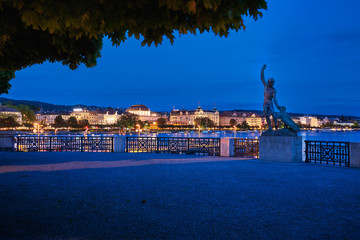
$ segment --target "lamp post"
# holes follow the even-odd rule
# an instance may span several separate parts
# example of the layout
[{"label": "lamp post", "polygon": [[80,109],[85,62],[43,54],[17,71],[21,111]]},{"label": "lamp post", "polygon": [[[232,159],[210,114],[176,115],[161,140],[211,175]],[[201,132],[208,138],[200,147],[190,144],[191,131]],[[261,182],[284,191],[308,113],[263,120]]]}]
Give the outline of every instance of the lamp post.
[{"label": "lamp post", "polygon": [[86,136],[88,132],[89,128],[88,126],[85,126],[85,130],[84,135]]},{"label": "lamp post", "polygon": [[139,137],[140,136],[141,128],[140,124],[136,124],[136,131],[140,132],[139,133]]},{"label": "lamp post", "polygon": [[40,127],[39,123],[34,123],[34,133],[38,133],[38,137],[39,135],[40,131],[39,133],[39,127]]}]

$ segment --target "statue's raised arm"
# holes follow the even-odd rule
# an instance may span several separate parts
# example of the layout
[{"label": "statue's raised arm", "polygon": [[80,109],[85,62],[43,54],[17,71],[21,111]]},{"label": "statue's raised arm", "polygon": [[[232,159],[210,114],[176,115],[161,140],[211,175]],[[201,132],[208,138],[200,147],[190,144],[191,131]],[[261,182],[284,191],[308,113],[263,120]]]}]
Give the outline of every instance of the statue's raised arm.
[{"label": "statue's raised arm", "polygon": [[266,68],[266,64],[264,64],[261,70],[261,80],[263,83],[265,88],[267,85],[267,84],[265,80],[264,71]]}]

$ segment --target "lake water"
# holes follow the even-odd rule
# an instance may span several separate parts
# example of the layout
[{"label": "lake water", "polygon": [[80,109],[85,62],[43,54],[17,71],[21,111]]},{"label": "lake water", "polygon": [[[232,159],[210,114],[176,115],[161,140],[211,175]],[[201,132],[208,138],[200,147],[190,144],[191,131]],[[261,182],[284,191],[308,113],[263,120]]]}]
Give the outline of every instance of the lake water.
[{"label": "lake water", "polygon": [[[140,134],[140,136],[157,137],[155,136],[164,137],[205,137],[216,138],[227,137],[248,138],[255,138],[260,136],[262,134],[259,132],[246,132],[236,131],[238,132],[230,131],[223,131],[203,132],[192,131],[188,132],[166,133],[154,133]],[[303,137],[303,140],[308,140],[331,141],[337,141],[356,142],[360,142],[360,131],[317,131],[319,132],[311,131],[302,131],[299,135]],[[139,134],[129,134],[129,136],[139,136]]]},{"label": "lake water", "polygon": [[[129,133],[125,136],[131,136],[154,137],[173,137],[208,138],[236,137],[237,138],[256,138],[260,137],[261,133],[260,132],[228,131],[211,131],[207,132],[189,131],[182,132],[175,132],[171,133],[169,132],[147,133]],[[319,131],[303,131],[298,134],[303,137],[303,140],[332,141],[355,142],[360,142],[360,130],[354,131],[338,131],[323,130]],[[63,136],[72,135],[83,135],[83,133],[76,133],[78,134],[70,133],[63,133],[59,134]],[[90,135],[94,135],[113,136],[118,134],[99,133]],[[19,135],[37,135],[32,133],[19,133]],[[54,136],[54,134],[49,133],[43,135],[49,135]]]}]

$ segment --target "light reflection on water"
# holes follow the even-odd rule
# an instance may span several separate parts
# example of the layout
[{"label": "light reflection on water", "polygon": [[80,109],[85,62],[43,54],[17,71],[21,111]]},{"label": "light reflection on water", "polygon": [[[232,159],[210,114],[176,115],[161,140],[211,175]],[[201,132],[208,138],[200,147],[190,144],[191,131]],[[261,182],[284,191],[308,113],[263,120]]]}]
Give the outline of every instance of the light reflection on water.
[{"label": "light reflection on water", "polygon": [[[230,131],[223,131],[203,132],[192,131],[188,132],[166,133],[149,133],[141,134],[140,136],[157,137],[157,136],[162,137],[203,137],[208,138],[206,137],[213,138],[229,137],[244,138],[255,138],[260,136],[262,134],[259,132],[248,132],[236,131],[238,132]],[[341,131],[334,132],[320,131],[322,132],[308,131],[302,131],[299,135],[303,137],[303,140],[307,140],[330,141],[339,141],[356,142],[360,142],[360,131],[349,131],[339,132]],[[132,136],[139,136],[138,134],[132,134]]]},{"label": "light reflection on water", "polygon": [[[179,137],[202,138],[220,138],[224,137],[247,138],[253,138],[260,137],[261,133],[260,131],[251,131],[247,132],[243,131],[211,131],[207,132],[189,131],[184,131],[182,132],[175,132],[143,133],[127,133],[126,136],[156,137]],[[328,131],[303,131],[299,133],[299,136],[302,136],[304,141],[306,140],[329,141],[357,142],[360,142],[360,130],[356,131]],[[44,136],[72,136],[76,135],[80,136],[84,136],[84,134],[77,134],[71,133],[65,134],[61,134],[55,135],[50,133],[48,134],[41,134]],[[115,136],[119,134],[100,133],[98,134],[89,134],[89,136]],[[36,134],[31,134],[28,133],[24,134],[19,135],[30,136],[32,135],[37,136]]]},{"label": "light reflection on water", "polygon": [[360,142],[360,131],[354,131],[334,132],[319,132],[308,131],[304,132],[301,132],[300,136],[303,136],[303,140],[311,140],[330,141],[337,141],[356,142]]}]

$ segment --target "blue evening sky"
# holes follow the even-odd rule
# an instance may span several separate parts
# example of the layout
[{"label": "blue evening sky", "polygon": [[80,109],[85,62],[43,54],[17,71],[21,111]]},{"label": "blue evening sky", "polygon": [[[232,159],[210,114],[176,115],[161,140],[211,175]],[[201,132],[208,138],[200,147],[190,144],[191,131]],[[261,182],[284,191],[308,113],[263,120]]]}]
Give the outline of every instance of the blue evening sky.
[{"label": "blue evening sky", "polygon": [[129,39],[119,47],[113,47],[109,41],[105,39],[102,54],[96,67],[88,69],[83,66],[73,72],[59,63],[55,64],[45,63],[17,72],[16,79],[11,81],[13,86],[9,94],[1,96],[15,99],[34,100],[66,105],[81,104],[118,107],[128,107],[133,104],[145,104],[152,110],[164,110],[169,111],[173,108],[195,109],[199,101],[203,108],[212,109],[215,103],[218,110],[243,109],[262,109],[263,87],[260,78],[260,69],[265,62],[267,66],[265,78],[275,77],[279,103],[286,106],[289,112],[329,114],[360,115],[360,83],[359,79],[360,61],[360,0],[336,0],[293,0],[289,1],[279,0],[268,0],[268,9],[262,18],[255,22],[251,19],[246,19],[247,27],[246,31],[232,32],[228,38],[220,38],[208,33],[200,35],[185,35],[177,37],[173,46],[166,39],[160,47],[141,47],[140,41]]}]

